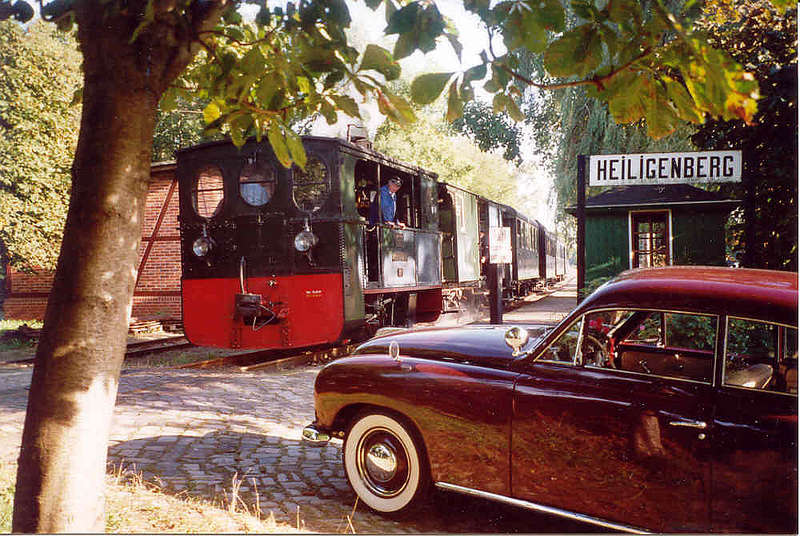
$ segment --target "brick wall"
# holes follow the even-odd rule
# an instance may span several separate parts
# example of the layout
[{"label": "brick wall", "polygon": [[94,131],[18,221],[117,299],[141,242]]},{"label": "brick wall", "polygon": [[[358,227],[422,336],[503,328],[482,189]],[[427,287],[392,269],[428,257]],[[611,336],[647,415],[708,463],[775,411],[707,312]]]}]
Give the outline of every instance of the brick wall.
[{"label": "brick wall", "polygon": [[[180,284],[180,248],[178,222],[178,193],[174,164],[153,164],[149,189],[146,202],[142,241],[139,252],[138,277],[133,300],[132,321],[170,319],[181,319]],[[2,306],[3,319],[42,320],[53,278],[53,273],[23,274],[10,265],[7,269],[5,296]]]}]

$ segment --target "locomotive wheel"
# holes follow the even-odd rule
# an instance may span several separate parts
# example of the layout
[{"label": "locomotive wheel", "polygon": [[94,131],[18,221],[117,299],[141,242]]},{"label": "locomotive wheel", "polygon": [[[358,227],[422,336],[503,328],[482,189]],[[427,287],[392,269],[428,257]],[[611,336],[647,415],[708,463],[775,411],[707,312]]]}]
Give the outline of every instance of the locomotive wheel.
[{"label": "locomotive wheel", "polygon": [[345,470],[349,483],[361,501],[375,511],[385,514],[403,514],[412,510],[426,494],[430,485],[429,472],[424,454],[408,427],[392,416],[379,412],[366,412],[356,418],[344,441],[343,457]]}]

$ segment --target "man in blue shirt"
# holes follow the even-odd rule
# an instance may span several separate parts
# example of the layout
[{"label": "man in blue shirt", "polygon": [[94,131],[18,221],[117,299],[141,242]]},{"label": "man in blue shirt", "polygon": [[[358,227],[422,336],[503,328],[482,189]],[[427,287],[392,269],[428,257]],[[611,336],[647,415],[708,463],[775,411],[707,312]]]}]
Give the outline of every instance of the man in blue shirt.
[{"label": "man in blue shirt", "polygon": [[[402,185],[402,180],[398,177],[392,177],[379,189],[379,195],[374,198],[370,206],[369,224],[374,225],[380,222],[385,223],[390,226],[405,227],[404,223],[396,221],[396,193]],[[380,200],[380,209],[378,206],[378,197]],[[379,211],[381,216],[379,219]]]}]

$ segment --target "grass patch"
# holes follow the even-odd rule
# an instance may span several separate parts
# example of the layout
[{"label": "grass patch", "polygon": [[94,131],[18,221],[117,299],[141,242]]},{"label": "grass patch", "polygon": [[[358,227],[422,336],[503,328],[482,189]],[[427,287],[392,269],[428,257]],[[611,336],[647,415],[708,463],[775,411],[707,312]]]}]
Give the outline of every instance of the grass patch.
[{"label": "grass patch", "polygon": [[[302,532],[289,525],[277,523],[270,512],[264,515],[255,504],[249,508],[238,497],[234,483],[229,504],[215,504],[192,497],[185,493],[174,496],[163,492],[159,486],[142,480],[140,475],[128,472],[119,472],[106,478],[106,532],[111,533],[290,533]],[[0,533],[10,533],[15,483],[15,466],[0,463]]]},{"label": "grass patch", "polygon": [[25,337],[15,337],[11,334],[24,325],[33,329],[40,329],[43,323],[39,321],[7,320],[0,320],[0,354],[3,354],[3,360],[12,360],[32,358],[35,353],[37,343],[35,341]]},{"label": "grass patch", "polygon": [[43,322],[36,320],[26,320],[6,319],[2,319],[0,322],[0,335],[6,331],[13,331],[24,325],[34,329],[39,329],[43,327]]}]

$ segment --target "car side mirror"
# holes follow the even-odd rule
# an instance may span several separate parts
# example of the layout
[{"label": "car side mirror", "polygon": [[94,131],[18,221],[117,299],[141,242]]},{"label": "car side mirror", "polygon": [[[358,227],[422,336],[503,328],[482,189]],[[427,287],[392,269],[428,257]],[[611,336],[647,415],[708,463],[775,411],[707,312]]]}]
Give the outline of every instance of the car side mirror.
[{"label": "car side mirror", "polygon": [[516,326],[509,329],[505,334],[505,343],[513,349],[512,356],[517,357],[523,354],[521,350],[529,341],[529,334],[527,330]]}]

